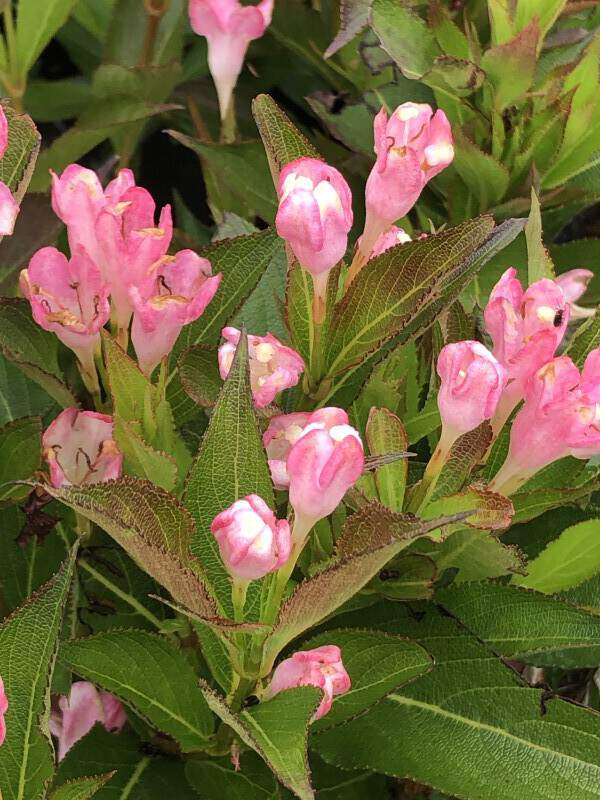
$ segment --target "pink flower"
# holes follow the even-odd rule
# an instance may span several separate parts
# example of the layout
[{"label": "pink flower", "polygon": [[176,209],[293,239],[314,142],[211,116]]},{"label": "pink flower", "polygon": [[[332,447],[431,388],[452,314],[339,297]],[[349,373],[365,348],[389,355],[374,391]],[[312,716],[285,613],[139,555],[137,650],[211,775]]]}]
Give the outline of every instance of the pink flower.
[{"label": "pink flower", "polygon": [[276,218],[276,226],[279,236],[287,241],[300,264],[316,278],[321,278],[314,287],[318,296],[323,297],[328,272],[342,259],[347,249],[348,236],[353,220],[351,191],[345,179],[336,169],[317,159],[311,158],[300,158],[286,165],[280,173],[278,187],[279,206]]},{"label": "pink flower", "polygon": [[172,223],[170,206],[162,208],[158,227],[155,222],[156,205],[148,191],[136,186],[132,170],[124,169],[104,190],[95,172],[74,164],[66,168],[60,177],[53,173],[52,200],[54,211],[67,226],[71,253],[83,246],[110,287],[116,322],[119,328],[126,329],[133,311],[128,291],[132,285],[141,283],[152,265],[166,254],[172,238]]},{"label": "pink flower", "polygon": [[342,656],[340,648],[334,645],[326,645],[310,650],[297,652],[280,663],[273,672],[271,681],[266,691],[266,696],[269,700],[283,690],[304,686],[314,686],[323,690],[324,696],[314,716],[313,721],[320,719],[330,711],[335,696],[348,692],[351,688],[351,680],[342,662]]},{"label": "pink flower", "polygon": [[292,447],[303,434],[308,425],[328,430],[335,426],[349,425],[349,421],[346,412],[337,408],[326,408],[311,412],[299,412],[272,417],[263,436],[263,444],[267,453],[272,478],[275,488],[283,490],[289,488],[290,479],[287,469],[287,457]]},{"label": "pink flower", "polygon": [[516,416],[512,425],[509,452],[505,462],[489,486],[494,490],[507,494],[511,493],[543,467],[568,455],[584,459],[600,454],[600,347],[588,355],[581,375],[571,359],[565,356],[553,359],[536,372],[527,383],[524,405]]},{"label": "pink flower", "polygon": [[7,185],[0,181],[0,236],[8,235],[12,235],[17,217],[20,209]]},{"label": "pink flower", "polygon": [[384,252],[398,245],[407,243],[412,241],[412,238],[401,228],[397,226],[392,226],[389,230],[381,235],[376,242],[370,255],[370,258],[374,258],[380,255]]},{"label": "pink flower", "polygon": [[4,109],[1,105],[0,108],[0,159],[4,157],[5,154],[8,147],[8,135],[9,131],[8,127],[8,123]]},{"label": "pink flower", "polygon": [[118,699],[108,692],[98,690],[90,682],[80,681],[72,684],[69,696],[60,696],[56,707],[52,710],[49,723],[50,731],[58,739],[58,761],[62,761],[73,745],[90,732],[96,723],[101,723],[108,732],[117,732],[121,730],[127,721],[126,714],[122,705]]},{"label": "pink flower", "polygon": [[493,417],[506,383],[506,371],[494,356],[478,341],[462,341],[449,344],[442,348],[437,361],[437,372],[441,380],[438,396],[438,402],[443,428],[443,438],[455,440],[461,435],[476,428],[484,421]]},{"label": "pink flower", "polygon": [[66,486],[104,482],[121,477],[123,457],[113,439],[113,422],[110,416],[90,411],[80,411],[75,408],[66,408],[47,428],[42,437],[43,454],[50,468],[50,481],[54,487],[59,488]]},{"label": "pink flower", "polygon": [[[284,345],[271,334],[264,336],[248,335],[249,357],[251,387],[256,408],[263,408],[271,403],[279,392],[296,385],[305,367],[303,360],[296,351]],[[241,333],[235,328],[226,326],[221,333],[227,342],[219,348],[218,356],[220,375],[225,380],[229,374]]]},{"label": "pink flower", "polygon": [[579,307],[576,302],[585,292],[589,283],[595,274],[592,271],[584,269],[573,269],[558,276],[555,281],[563,291],[565,298],[570,305],[571,311],[570,317],[573,319],[593,316],[595,313],[595,309]]},{"label": "pink flower", "polygon": [[191,25],[195,33],[206,37],[208,42],[208,58],[209,68],[217,89],[221,118],[225,119],[250,41],[262,37],[271,20],[274,0],[262,0],[258,5],[244,6],[237,0],[189,0],[189,13]]},{"label": "pink flower", "polygon": [[366,262],[377,240],[394,222],[407,214],[417,201],[427,182],[449,165],[454,157],[452,130],[446,116],[440,109],[434,113],[429,105],[407,102],[398,107],[389,118],[383,107],[374,120],[374,140],[377,159],[366,183],[366,217],[365,228],[359,247]]},{"label": "pink flower", "polygon": [[94,355],[100,344],[100,331],[110,317],[109,289],[97,268],[83,248],[78,249],[69,260],[54,247],[44,247],[31,258],[28,269],[21,271],[20,282],[21,291],[30,302],[34,319],[44,329],[55,333],[64,344],[75,352],[86,372],[95,374]]},{"label": "pink flower", "polygon": [[0,747],[3,744],[6,736],[6,725],[4,717],[8,709],[8,701],[5,693],[4,686],[1,676],[0,677]]},{"label": "pink flower", "polygon": [[[297,520],[302,520],[299,530],[305,533],[308,526],[332,513],[342,500],[347,491],[357,480],[364,468],[364,457],[363,446],[357,431],[346,422],[330,425],[322,418],[305,425],[301,435],[289,450],[286,465],[289,478],[289,498]],[[329,414],[339,410],[328,409]]]},{"label": "pink flower", "polygon": [[211,526],[211,530],[219,545],[222,560],[232,576],[245,581],[258,579],[278,569],[288,561],[292,545],[289,525],[286,520],[277,520],[273,512],[258,495],[251,495],[235,502],[232,506],[215,517]]},{"label": "pink flower", "polygon": [[502,276],[492,291],[484,313],[485,324],[494,344],[493,353],[507,370],[508,384],[494,423],[495,430],[499,430],[524,394],[526,382],[538,369],[552,358],[565,333],[569,318],[569,306],[562,289],[556,282],[546,279],[535,282],[525,291],[516,276],[516,269],[510,268]]},{"label": "pink flower", "polygon": [[155,264],[143,283],[130,287],[129,296],[135,313],[132,328],[132,340],[140,367],[149,377],[161,359],[170,353],[183,327],[199,318],[213,298],[220,284],[222,275],[212,276],[210,262],[198,256],[191,250],[182,250],[175,256],[164,256]]}]

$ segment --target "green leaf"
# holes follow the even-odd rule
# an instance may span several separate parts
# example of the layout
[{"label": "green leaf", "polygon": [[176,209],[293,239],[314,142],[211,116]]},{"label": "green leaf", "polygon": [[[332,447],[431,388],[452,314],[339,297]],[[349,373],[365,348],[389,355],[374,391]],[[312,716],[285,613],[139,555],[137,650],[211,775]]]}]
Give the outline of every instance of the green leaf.
[{"label": "green leaf", "polygon": [[223,381],[220,376],[218,364],[217,348],[200,344],[189,348],[183,352],[178,362],[179,378],[184,389],[191,399],[200,406],[209,408],[215,405],[223,385]]},{"label": "green leaf", "polygon": [[323,633],[303,643],[301,650],[313,649],[324,645],[333,644],[340,648],[344,665],[351,679],[352,685],[349,691],[335,698],[332,708],[324,718],[315,722],[312,727],[313,733],[340,725],[362,713],[400,686],[409,682],[429,671],[432,666],[432,659],[424,649],[417,644],[392,635],[375,631],[338,629]]},{"label": "green leaf", "polygon": [[0,628],[0,669],[9,703],[5,719],[8,735],[0,751],[0,789],[5,800],[39,800],[53,773],[54,765],[53,751],[48,730],[49,690],[63,614],[71,582],[75,555],[75,550],[58,573],[22,606],[5,619]]},{"label": "green leaf", "polygon": [[436,593],[436,599],[475,635],[495,651],[510,659],[526,661],[538,666],[555,665],[565,669],[595,667],[600,657],[600,619],[559,600],[550,598],[543,594],[518,587],[484,582],[466,584],[441,590]]},{"label": "green leaf", "polygon": [[81,778],[77,780],[66,783],[55,789],[49,797],[49,800],[90,800],[113,776],[115,772],[110,772],[105,774],[92,777]]},{"label": "green leaf", "polygon": [[553,279],[555,275],[553,263],[551,258],[543,243],[542,236],[542,226],[540,206],[538,198],[533,186],[531,192],[531,210],[525,228],[528,258],[528,281],[529,285],[543,278]]},{"label": "green leaf", "polygon": [[371,16],[371,25],[381,42],[381,46],[394,60],[407,78],[418,79],[427,73],[433,64],[434,58],[440,54],[433,34],[424,21],[404,4],[391,0],[373,0]]},{"label": "green leaf", "polygon": [[[128,67],[134,67],[139,64],[142,56],[147,23],[146,14],[140,13],[139,0],[117,0],[114,7],[110,26],[108,30],[103,61],[108,64],[118,64]],[[163,17],[160,19],[152,54],[152,65],[168,64],[180,60],[183,43],[185,0],[171,0]]]},{"label": "green leaf", "polygon": [[455,157],[453,163],[454,168],[472,194],[476,199],[478,212],[484,212],[503,199],[507,191],[510,178],[509,173],[505,166],[490,155],[484,152],[471,141],[457,128],[455,134]]},{"label": "green leaf", "polygon": [[539,20],[542,39],[552,26],[566,5],[568,0],[519,0],[515,9],[515,20],[516,30],[522,30],[533,20]]},{"label": "green leaf", "polygon": [[29,479],[40,466],[41,462],[41,420],[37,418],[24,418],[12,422],[0,429],[0,502],[23,499],[29,492],[29,488],[20,486],[3,486],[9,481]]},{"label": "green leaf", "polygon": [[434,500],[444,496],[448,496],[460,491],[468,479],[474,468],[485,460],[485,456],[492,441],[492,430],[488,421],[484,421],[479,427],[463,435],[453,444],[448,461],[443,468],[432,496]]},{"label": "green leaf", "polygon": [[484,530],[501,530],[506,528],[510,525],[514,510],[511,501],[502,495],[490,491],[481,486],[473,485],[461,492],[429,501],[420,512],[426,519],[442,515],[442,513],[451,514],[462,512],[473,511],[465,519],[468,525]]},{"label": "green leaf", "polygon": [[39,152],[41,137],[31,118],[27,115],[18,113],[7,102],[1,103],[8,121],[8,147],[3,157],[0,161],[0,180],[8,186],[13,194],[17,203],[21,202],[27,190]]},{"label": "green leaf", "polygon": [[585,321],[578,329],[566,348],[565,354],[569,356],[580,370],[582,369],[588,354],[594,349],[600,346],[600,313]]},{"label": "green leaf", "polygon": [[[373,456],[405,451],[408,447],[408,437],[400,419],[396,415],[384,408],[371,408],[366,428],[366,437],[369,447],[369,452]],[[380,502],[393,511],[398,512],[402,511],[408,470],[408,462],[404,457],[394,462],[378,468],[375,472],[374,477]]]},{"label": "green leaf", "polygon": [[58,364],[58,341],[55,335],[44,330],[35,323],[32,317],[29,303],[25,300],[9,298],[0,298],[0,351],[6,359],[16,364],[25,375],[41,385],[48,394],[64,407],[77,406],[77,401],[63,381],[63,377]]},{"label": "green leaf", "polygon": [[365,768],[430,785],[450,795],[476,800],[596,800],[600,793],[600,777],[597,714],[554,697],[548,699],[542,690],[523,688],[515,674],[478,641],[450,619],[439,614],[430,604],[408,610],[397,603],[346,615],[346,624],[368,626],[414,639],[434,657],[435,667],[429,674],[393,693],[367,714],[339,728],[314,736],[313,747],[329,762],[352,770]]},{"label": "green leaf", "polygon": [[47,492],[100,526],[133,558],[141,568],[168,590],[174,599],[201,616],[211,618],[215,616],[216,608],[203,583],[193,569],[199,568],[191,557],[189,546],[194,528],[192,519],[174,496],[148,482],[129,478],[123,478],[118,481],[61,489],[45,486]]},{"label": "green leaf", "polygon": [[213,729],[213,719],[199,688],[194,670],[183,654],[168,640],[158,635],[142,631],[128,630],[102,633],[86,638],[62,642],[59,657],[73,672],[119,697],[158,730],[174,738],[186,752],[202,750]]},{"label": "green leaf", "polygon": [[324,58],[329,58],[348,43],[368,25],[369,17],[369,12],[372,4],[372,0],[343,0],[340,4],[340,25],[339,30],[334,39],[324,53]]},{"label": "green leaf", "polygon": [[494,89],[494,104],[497,111],[502,111],[509,106],[523,100],[525,94],[530,88],[533,82],[536,66],[536,56],[540,33],[539,21],[535,18],[530,24],[509,41],[487,50],[482,57],[481,66],[492,84]]},{"label": "green leaf", "polygon": [[600,572],[600,519],[591,519],[572,526],[563,531],[558,538],[551,542],[539,556],[528,564],[526,577],[513,577],[512,583],[541,592],[551,594],[575,587]]},{"label": "green leaf", "polygon": [[47,0],[40,6],[38,0],[19,0],[16,27],[16,48],[18,73],[23,83],[26,83],[26,76],[43,50],[67,19],[77,0]]},{"label": "green leaf", "polygon": [[236,770],[227,758],[188,762],[185,772],[188,782],[204,800],[261,800],[278,800],[279,792],[275,776],[262,760],[252,750],[243,754],[241,758],[241,769]]},{"label": "green leaf", "polygon": [[[221,607],[231,615],[231,579],[221,560],[218,545],[210,530],[214,517],[237,500],[249,494],[259,494],[270,507],[274,508],[273,492],[269,470],[257,422],[249,383],[247,338],[243,335],[237,348],[235,359],[211,418],[196,460],[190,470],[186,486],[184,503],[196,522],[196,532],[191,545],[192,551],[201,561],[210,577],[212,585]],[[248,601],[251,606],[253,587]]]},{"label": "green leaf", "polygon": [[278,693],[273,699],[236,714],[227,706],[222,698],[205,685],[203,692],[211,710],[236,732],[245,743],[260,755],[282,783],[301,800],[315,800],[311,786],[307,755],[308,725],[321,700],[322,692],[314,687],[305,686]]}]

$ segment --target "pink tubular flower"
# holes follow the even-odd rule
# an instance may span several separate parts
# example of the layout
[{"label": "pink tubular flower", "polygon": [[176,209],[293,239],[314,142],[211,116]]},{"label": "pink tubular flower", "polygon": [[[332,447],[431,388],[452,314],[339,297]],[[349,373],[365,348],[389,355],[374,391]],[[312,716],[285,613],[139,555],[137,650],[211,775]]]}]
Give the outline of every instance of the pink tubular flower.
[{"label": "pink tubular flower", "polygon": [[376,242],[370,255],[370,258],[374,258],[380,255],[384,252],[398,245],[407,243],[412,241],[412,238],[401,228],[397,226],[392,226],[389,230],[381,235]]},{"label": "pink tubular flower", "polygon": [[262,37],[271,20],[273,10],[274,0],[263,0],[256,6],[244,6],[237,0],[189,0],[189,13],[191,25],[195,33],[206,37],[208,42],[208,63],[218,94],[221,119],[225,119],[250,41]]},{"label": "pink tubular flower", "polygon": [[8,701],[5,693],[4,686],[1,676],[0,677],[0,747],[3,744],[6,736],[6,725],[4,717],[8,709]]},{"label": "pink tubular flower", "polygon": [[263,436],[263,444],[267,453],[271,475],[275,488],[283,490],[289,488],[290,481],[287,469],[287,457],[293,445],[300,439],[308,425],[328,431],[335,426],[347,426],[349,422],[346,412],[338,408],[325,408],[312,412],[298,412],[272,417]]},{"label": "pink tubular flower", "polygon": [[576,301],[585,293],[589,283],[594,276],[592,271],[585,269],[573,269],[558,276],[555,281],[561,288],[567,301],[570,305],[572,319],[589,317],[595,314],[595,309],[586,308],[576,305]]},{"label": "pink tubular flower", "polygon": [[587,459],[600,453],[600,347],[588,355],[581,375],[571,359],[566,356],[555,358],[540,369],[527,383],[524,405],[516,416],[512,425],[509,452],[505,462],[489,487],[504,494],[510,494],[542,468],[560,458],[570,455],[577,458]]},{"label": "pink tubular flower", "polygon": [[398,107],[389,118],[383,107],[374,120],[374,140],[377,159],[366,183],[366,216],[365,229],[359,245],[363,262],[367,261],[377,240],[398,219],[404,217],[417,201],[426,183],[450,164],[454,157],[452,130],[446,116],[440,109],[434,113],[429,105],[407,102]]},{"label": "pink tubular flower", "polygon": [[271,681],[266,691],[266,696],[269,700],[283,690],[304,686],[314,686],[323,690],[324,696],[314,716],[312,721],[316,721],[326,715],[330,710],[335,696],[348,692],[351,688],[351,680],[342,662],[342,656],[340,648],[334,645],[326,645],[310,650],[297,652],[280,663],[273,672]]},{"label": "pink tubular flower", "polygon": [[[286,464],[289,481],[289,499],[295,513],[294,537],[303,537],[317,521],[331,514],[342,500],[346,492],[357,480],[364,468],[364,457],[363,446],[357,431],[344,421],[331,425],[323,418],[312,421],[312,414],[311,421],[304,428],[301,435],[289,451]],[[340,410],[324,409],[320,411],[333,415]]]},{"label": "pink tubular flower", "polygon": [[555,281],[543,279],[534,283],[525,291],[516,276],[516,269],[510,268],[502,276],[492,291],[484,313],[485,324],[494,344],[493,353],[507,371],[508,384],[493,423],[495,430],[499,430],[524,394],[527,381],[537,370],[552,358],[565,333],[569,318],[569,305],[562,289]]},{"label": "pink tubular flower", "polygon": [[211,526],[211,530],[219,545],[221,556],[226,567],[233,577],[243,581],[258,579],[278,569],[288,561],[291,551],[291,533],[287,520],[277,520],[274,514],[261,497],[253,494],[235,502],[232,506],[215,517]]},{"label": "pink tubular flower", "polygon": [[113,422],[111,416],[89,411],[80,411],[75,408],[66,408],[47,428],[42,437],[43,454],[50,468],[50,480],[52,485],[57,488],[68,486],[103,482],[121,477],[123,457],[113,439]]},{"label": "pink tubular flower", "polygon": [[56,707],[52,710],[49,723],[50,730],[53,736],[57,738],[58,748],[58,762],[62,761],[70,749],[82,738],[90,732],[96,723],[101,723],[108,732],[117,732],[121,730],[127,721],[126,714],[122,705],[118,699],[108,692],[97,690],[93,684],[83,681],[79,681],[72,684],[69,696],[60,696]]},{"label": "pink tubular flower", "polygon": [[1,105],[0,107],[0,159],[4,157],[5,154],[8,147],[8,123],[4,109]]},{"label": "pink tubular flower", "polygon": [[[251,387],[256,408],[262,408],[272,403],[277,394],[285,389],[296,385],[305,367],[303,360],[296,351],[284,345],[272,334],[268,333],[264,336],[248,335],[249,359]],[[225,381],[230,371],[241,334],[237,328],[227,327],[221,332],[226,341],[219,349],[218,356],[220,375]]]},{"label": "pink tubular flower", "polygon": [[170,353],[183,327],[199,318],[213,298],[220,284],[221,274],[212,276],[210,262],[198,256],[191,250],[182,250],[174,256],[163,256],[153,267],[143,283],[130,287],[129,296],[135,313],[132,328],[132,340],[140,367],[149,377],[161,359]]},{"label": "pink tubular flower", "polygon": [[119,328],[126,330],[133,312],[128,290],[133,285],[141,284],[151,266],[166,254],[172,238],[172,223],[170,206],[166,206],[162,209],[157,227],[155,220],[156,206],[149,192],[141,187],[136,187],[132,170],[121,170],[116,178],[103,190],[96,173],[73,163],[59,176],[52,174],[52,203],[55,212],[67,227],[70,248],[73,253],[82,246],[99,269],[104,280],[110,287],[115,320]]},{"label": "pink tubular flower", "polygon": [[90,374],[95,374],[94,355],[99,346],[101,329],[110,318],[109,287],[103,282],[101,274],[82,247],[74,253],[70,261],[54,247],[45,247],[38,251],[31,260],[28,268],[21,272],[20,281],[21,290],[30,302],[34,319],[44,329],[55,333],[62,342],[76,353],[85,371]]},{"label": "pink tubular flower", "polygon": [[[15,222],[19,211],[19,207],[7,185],[0,181],[0,236],[9,235],[13,233]],[[8,122],[3,107],[0,105],[0,159],[3,158],[8,147]]]}]

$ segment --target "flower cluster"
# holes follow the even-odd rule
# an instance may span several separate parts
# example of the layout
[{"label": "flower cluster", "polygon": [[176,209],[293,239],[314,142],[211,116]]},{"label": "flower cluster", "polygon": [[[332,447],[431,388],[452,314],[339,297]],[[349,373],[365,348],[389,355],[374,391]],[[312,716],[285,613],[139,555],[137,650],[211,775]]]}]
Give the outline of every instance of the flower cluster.
[{"label": "flower cluster", "polygon": [[[13,233],[14,227],[19,211],[19,207],[10,189],[4,182],[0,181],[0,236],[9,235]],[[0,105],[0,159],[3,158],[8,148],[9,138],[9,129],[8,122],[4,109]]]}]

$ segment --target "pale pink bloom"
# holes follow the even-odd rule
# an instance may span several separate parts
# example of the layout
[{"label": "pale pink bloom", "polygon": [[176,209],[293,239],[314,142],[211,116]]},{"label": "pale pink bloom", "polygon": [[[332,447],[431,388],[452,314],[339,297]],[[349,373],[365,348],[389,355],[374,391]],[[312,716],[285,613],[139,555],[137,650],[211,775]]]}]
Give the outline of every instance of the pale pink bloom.
[{"label": "pale pink bloom", "polygon": [[592,316],[596,313],[594,308],[583,308],[575,303],[585,292],[589,283],[594,276],[592,271],[585,269],[573,269],[558,276],[555,281],[562,289],[566,300],[569,302],[571,309],[570,319],[583,318]]},{"label": "pale pink bloom", "polygon": [[100,331],[110,317],[109,289],[97,268],[83,248],[79,248],[69,261],[57,248],[45,247],[38,251],[32,258],[27,269],[21,272],[20,287],[23,294],[30,302],[34,319],[44,329],[55,333],[62,342],[76,353],[87,373],[95,373],[94,356],[100,345]]},{"label": "pale pink bloom", "polygon": [[381,235],[376,242],[370,255],[370,258],[375,258],[388,250],[398,245],[407,243],[412,241],[412,238],[401,228],[397,226],[392,226],[389,230]]},{"label": "pale pink bloom", "polygon": [[600,348],[589,353],[581,374],[570,358],[566,356],[555,358],[540,369],[527,382],[524,406],[516,416],[512,425],[509,452],[505,462],[491,484],[492,489],[508,494],[512,492],[542,468],[556,460],[568,455],[585,460],[600,453]]},{"label": "pale pink bloom", "polygon": [[[248,345],[251,387],[256,408],[262,408],[272,403],[277,394],[283,390],[296,385],[305,367],[303,359],[295,350],[284,345],[273,334],[267,333],[266,336],[248,335]],[[218,356],[220,375],[225,381],[230,371],[241,334],[239,330],[233,327],[225,327],[221,332],[226,341],[219,349]]]},{"label": "pale pink bloom", "polygon": [[12,235],[17,217],[20,209],[14,198],[14,197],[7,185],[0,181],[0,236],[8,235]]},{"label": "pale pink bloom", "polygon": [[506,383],[506,370],[484,345],[476,341],[463,341],[449,344],[442,348],[437,361],[437,372],[441,381],[438,397],[438,405],[442,421],[444,438],[455,440],[459,436],[478,427],[482,422],[493,417]]},{"label": "pale pink bloom", "polygon": [[454,157],[453,139],[450,124],[444,112],[439,110],[434,113],[429,105],[407,102],[398,107],[389,117],[383,107],[374,120],[374,142],[377,159],[366,183],[366,217],[365,228],[359,247],[364,259],[367,260],[377,240],[394,222],[407,214],[417,201],[427,182],[449,165]]},{"label": "pale pink bloom", "polygon": [[164,256],[152,266],[143,283],[131,287],[129,291],[130,300],[134,310],[132,329],[132,340],[140,367],[149,377],[161,359],[170,353],[183,327],[199,318],[213,298],[221,281],[221,274],[212,276],[210,261],[200,257],[190,250],[182,250],[174,256]]},{"label": "pale pink bloom", "polygon": [[253,494],[237,501],[229,508],[217,515],[211,524],[211,530],[218,543],[223,562],[232,576],[245,581],[258,579],[278,569],[288,561],[292,548],[290,528],[287,520],[277,520],[274,514],[261,497]]},{"label": "pale pink bloom", "polygon": [[128,291],[132,285],[137,285],[144,280],[149,269],[166,254],[172,238],[172,222],[170,205],[161,210],[159,222],[155,223],[156,205],[148,191],[135,185],[134,174],[128,169],[121,170],[115,179],[104,190],[95,172],[74,164],[66,168],[60,177],[52,174],[52,201],[55,212],[66,225],[72,253],[83,246],[100,271],[110,288],[115,320],[119,328],[127,328],[133,311]]},{"label": "pale pink bloom", "polygon": [[3,744],[6,736],[6,723],[4,717],[8,709],[8,700],[5,693],[3,681],[0,675],[0,747]]},{"label": "pale pink bloom", "polygon": [[301,435],[289,450],[286,463],[289,480],[289,499],[295,513],[296,521],[302,520],[299,530],[304,532],[307,524],[314,523],[332,513],[341,502],[348,489],[352,487],[363,471],[364,465],[363,446],[358,432],[347,423],[329,425],[326,421],[319,419],[306,425]]},{"label": "pale pink bloom", "polygon": [[[298,262],[315,277],[324,276],[343,258],[347,248],[348,236],[353,220],[351,189],[339,171],[320,160],[312,158],[301,158],[287,164],[280,173],[278,185],[279,208],[276,217],[276,226],[279,236],[288,242]],[[316,291],[321,297],[325,289]]]},{"label": "pale pink bloom", "polygon": [[342,656],[340,648],[334,645],[326,645],[310,650],[297,652],[280,663],[274,670],[271,681],[266,691],[266,698],[270,699],[283,690],[304,686],[314,686],[323,690],[324,696],[314,716],[312,721],[320,719],[330,711],[335,696],[348,692],[351,688],[351,680],[342,662]]},{"label": "pale pink bloom", "polygon": [[328,430],[335,426],[349,425],[348,414],[340,408],[324,408],[313,412],[298,412],[272,417],[263,436],[263,444],[267,453],[271,475],[275,488],[282,490],[289,488],[290,479],[287,469],[287,457],[292,447],[303,434],[308,425]]},{"label": "pale pink bloom", "polygon": [[92,683],[79,681],[72,684],[69,695],[60,697],[50,716],[49,725],[52,735],[57,738],[58,749],[57,756],[59,762],[63,760],[70,749],[81,739],[90,732],[96,723],[100,723],[109,732],[119,732],[127,721],[125,710],[119,700],[108,692],[98,691]]},{"label": "pale pink bloom", "polygon": [[4,157],[5,154],[8,147],[8,123],[4,109],[1,105],[0,107],[0,159]]},{"label": "pale pink bloom", "polygon": [[218,93],[221,120],[226,117],[231,100],[246,54],[250,41],[262,37],[271,20],[273,10],[274,0],[263,0],[256,5],[243,5],[237,0],[189,0],[189,13],[191,25],[195,33],[206,37],[208,42],[208,65]]},{"label": "pale pink bloom", "polygon": [[526,382],[537,370],[552,358],[566,331],[570,312],[569,304],[561,287],[554,281],[544,279],[533,283],[525,292],[514,268],[509,268],[502,276],[492,291],[484,313],[485,326],[494,344],[493,353],[507,370],[508,384],[493,425],[497,430],[502,426],[518,402],[524,395]]},{"label": "pale pink bloom", "polygon": [[51,484],[57,488],[73,485],[97,483],[119,478],[122,471],[123,456],[113,439],[113,420],[110,416],[90,411],[80,411],[76,408],[67,408],[56,417],[44,433],[42,438],[43,454],[49,466]]}]

